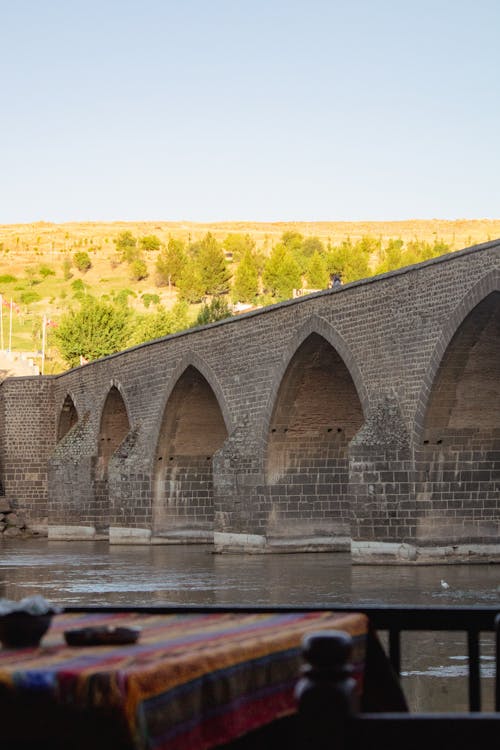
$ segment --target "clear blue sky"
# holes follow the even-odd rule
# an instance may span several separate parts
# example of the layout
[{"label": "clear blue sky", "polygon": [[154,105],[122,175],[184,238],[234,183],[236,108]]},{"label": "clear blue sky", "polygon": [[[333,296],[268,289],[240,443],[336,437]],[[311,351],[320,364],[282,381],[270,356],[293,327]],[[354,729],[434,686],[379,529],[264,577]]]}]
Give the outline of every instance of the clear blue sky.
[{"label": "clear blue sky", "polygon": [[189,0],[0,0],[0,222],[115,220],[381,220],[415,218],[500,218],[500,1],[489,0]]}]

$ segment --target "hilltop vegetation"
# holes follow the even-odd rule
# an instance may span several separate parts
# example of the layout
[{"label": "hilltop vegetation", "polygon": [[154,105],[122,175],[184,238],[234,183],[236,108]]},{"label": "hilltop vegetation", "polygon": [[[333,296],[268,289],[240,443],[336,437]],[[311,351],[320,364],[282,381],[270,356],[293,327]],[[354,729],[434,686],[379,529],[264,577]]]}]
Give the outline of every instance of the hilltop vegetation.
[{"label": "hilltop vegetation", "polygon": [[232,305],[260,306],[288,299],[295,291],[327,288],[331,276],[338,273],[344,283],[405,266],[500,235],[500,221],[436,222],[353,223],[253,224],[232,223],[212,225],[160,223],[51,225],[46,223],[0,226],[0,292],[3,298],[0,347],[21,351],[39,352],[42,347],[42,317],[48,319],[45,372],[54,372],[190,326],[211,322],[232,314]]}]

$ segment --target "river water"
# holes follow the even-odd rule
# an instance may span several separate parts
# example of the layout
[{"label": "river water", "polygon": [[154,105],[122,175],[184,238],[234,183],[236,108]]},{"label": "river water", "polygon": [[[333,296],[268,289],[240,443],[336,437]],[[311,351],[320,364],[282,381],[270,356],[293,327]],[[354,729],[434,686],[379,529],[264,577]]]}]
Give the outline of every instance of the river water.
[{"label": "river water", "polygon": [[[215,555],[209,546],[109,546],[104,542],[49,542],[45,540],[1,540],[0,545],[0,596],[15,599],[39,593],[60,605],[110,604],[117,605],[219,604],[306,605],[365,604],[500,605],[500,565],[389,566],[352,566],[348,554],[330,553],[246,555]],[[447,633],[407,634],[403,636],[403,685],[413,710],[465,710],[467,705],[466,673],[467,667],[465,635]],[[482,639],[481,652],[484,708],[491,710],[494,667],[494,639],[487,635]],[[442,589],[441,578],[450,588]]]}]

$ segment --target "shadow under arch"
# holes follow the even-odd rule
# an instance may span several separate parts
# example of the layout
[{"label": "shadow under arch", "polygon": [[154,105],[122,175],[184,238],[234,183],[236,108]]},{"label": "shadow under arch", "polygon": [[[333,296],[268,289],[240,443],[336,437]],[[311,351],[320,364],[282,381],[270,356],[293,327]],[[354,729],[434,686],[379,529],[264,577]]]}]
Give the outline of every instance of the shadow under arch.
[{"label": "shadow under arch", "polygon": [[213,374],[203,365],[204,372],[192,363],[199,358],[189,357],[189,365],[184,359],[181,364],[182,370],[168,392],[159,429],[152,474],[154,479],[153,500],[153,536],[173,539],[181,538],[187,541],[213,541],[214,519],[213,476],[212,457],[223,445],[229,435],[227,411],[225,417],[213,385],[214,381]]},{"label": "shadow under arch", "polygon": [[224,394],[217,377],[212,369],[205,360],[190,349],[182,358],[172,373],[169,379],[169,384],[167,388],[163,399],[161,403],[155,429],[156,443],[158,442],[166,407],[173,391],[184,372],[190,367],[198,370],[210,386],[217,400],[225,425],[228,435],[233,431],[232,422]]},{"label": "shadow under arch", "polygon": [[495,270],[487,274],[474,285],[455,308],[442,329],[441,333],[432,353],[429,366],[424,378],[417,401],[412,433],[414,445],[418,446],[422,440],[425,427],[425,419],[432,389],[445,354],[452,340],[459,330],[466,319],[479,304],[491,294],[500,291],[500,271]]},{"label": "shadow under arch", "polygon": [[285,349],[275,375],[273,384],[268,398],[267,407],[265,411],[266,418],[262,426],[261,436],[263,444],[267,443],[273,412],[281,385],[286,372],[293,358],[300,347],[310,335],[315,334],[326,340],[338,354],[347,369],[355,387],[362,408],[364,419],[368,410],[368,400],[367,391],[360,371],[356,361],[344,338],[324,319],[317,315],[312,315],[295,333]]},{"label": "shadow under arch", "polygon": [[[292,357],[288,348],[286,366],[281,368],[279,385],[272,390],[275,395],[270,413],[265,444],[265,463],[266,491],[269,504],[268,537],[276,539],[292,538],[315,539],[313,543],[348,548],[350,533],[350,520],[348,496],[349,474],[348,446],[363,424],[365,418],[362,403],[352,374],[339,349],[348,357],[351,368],[355,365],[341,337],[331,335],[331,327],[316,318],[300,329],[293,342],[294,348]],[[357,381],[361,382],[359,373],[356,368]]]},{"label": "shadow under arch", "polygon": [[93,478],[94,482],[95,526],[98,531],[106,530],[109,525],[109,493],[108,470],[111,459],[128,434],[131,428],[128,409],[119,384],[113,380],[102,405],[97,444],[97,454],[94,464]]},{"label": "shadow under arch", "polygon": [[439,361],[433,370],[434,377],[426,403],[424,416],[415,447],[415,461],[419,480],[416,487],[419,512],[417,537],[420,544],[479,545],[499,544],[500,540],[500,498],[496,479],[500,474],[500,287],[491,274],[488,285],[479,284],[457,309],[452,333],[448,324],[439,342]]},{"label": "shadow under arch", "polygon": [[77,408],[75,404],[75,400],[71,393],[67,393],[59,410],[59,416],[57,425],[56,442],[59,443],[70,431],[77,423],[79,419],[79,416]]}]

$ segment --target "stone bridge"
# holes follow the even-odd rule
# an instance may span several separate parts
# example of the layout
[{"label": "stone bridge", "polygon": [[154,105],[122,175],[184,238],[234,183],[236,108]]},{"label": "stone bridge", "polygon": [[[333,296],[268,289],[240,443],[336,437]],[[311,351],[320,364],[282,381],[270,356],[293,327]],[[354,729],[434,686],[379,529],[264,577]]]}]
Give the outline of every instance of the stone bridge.
[{"label": "stone bridge", "polygon": [[8,378],[0,388],[0,449],[3,492],[26,516],[30,527],[55,539],[108,539],[112,544],[213,543],[216,551],[270,552],[351,550],[354,561],[427,561],[431,559],[500,559],[500,240],[456,252],[424,263],[157,340],[53,377]]}]

